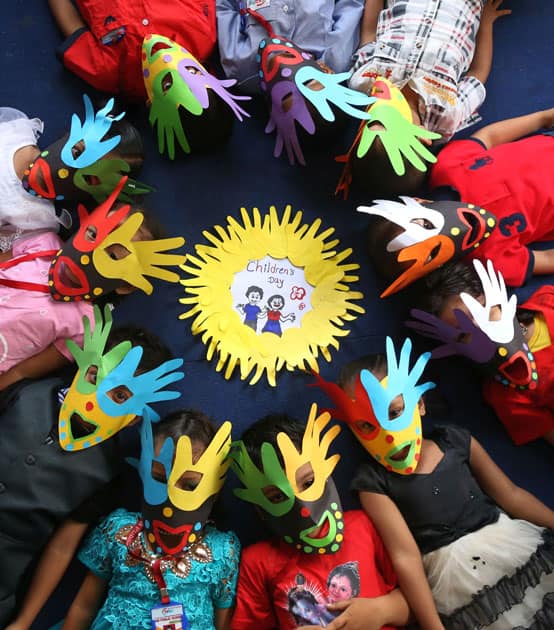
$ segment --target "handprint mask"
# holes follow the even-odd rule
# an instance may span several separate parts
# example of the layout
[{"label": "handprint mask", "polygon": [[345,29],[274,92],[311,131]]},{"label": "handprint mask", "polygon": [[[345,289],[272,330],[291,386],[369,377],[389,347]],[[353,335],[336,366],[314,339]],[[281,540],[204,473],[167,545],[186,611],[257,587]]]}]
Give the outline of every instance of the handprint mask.
[{"label": "handprint mask", "polygon": [[[328,448],[341,430],[335,425],[322,435],[331,418],[326,412],[318,416],[315,403],[311,408],[300,451],[283,431],[277,435],[278,449],[284,465],[280,461],[275,446],[264,442],[261,447],[261,470],[254,464],[242,440],[234,443],[232,450],[232,467],[244,487],[235,489],[236,496],[258,506],[268,514],[267,523],[275,534],[304,553],[334,553],[340,548],[343,538],[343,517],[341,503],[331,475],[339,459],[339,455],[327,456]],[[305,463],[310,463],[313,471],[313,483],[305,489],[298,487],[296,473]],[[279,501],[272,500],[262,490],[269,487],[278,490]]]},{"label": "handprint mask", "polygon": [[482,284],[483,289],[484,303],[466,293],[461,293],[460,297],[467,310],[455,309],[453,313],[458,326],[452,326],[431,314],[415,309],[410,312],[414,319],[405,323],[423,335],[443,342],[444,344],[434,349],[432,353],[433,358],[440,358],[456,354],[464,356],[475,362],[483,373],[509,387],[521,390],[537,388],[538,376],[535,360],[516,316],[517,298],[514,294],[508,299],[506,287],[501,273],[495,271],[492,261],[488,260],[486,269],[479,260],[474,260],[473,264]]},{"label": "handprint mask", "polygon": [[400,234],[389,241],[386,245],[387,252],[397,252],[397,262],[406,266],[393,283],[382,293],[381,297],[389,296],[449,261],[458,259],[479,246],[481,242],[488,238],[496,226],[496,219],[494,215],[475,205],[463,202],[419,200],[405,196],[401,196],[402,203],[390,200],[376,200],[373,206],[358,206],[357,211],[374,216],[379,216],[403,229]]},{"label": "handprint mask", "polygon": [[145,88],[151,105],[150,109],[149,120],[152,127],[157,126],[158,145],[161,154],[167,149],[170,158],[175,159],[175,138],[185,153],[190,153],[191,149],[186,134],[180,114],[181,108],[196,116],[201,116],[204,110],[209,109],[209,90],[225,103],[240,121],[250,115],[238,105],[238,101],[250,100],[250,96],[238,96],[232,94],[226,89],[236,84],[236,79],[220,80],[208,72],[194,56],[184,48],[166,37],[159,35],[149,35],[144,38],[142,48],[142,63]]},{"label": "handprint mask", "polygon": [[[158,554],[173,555],[178,554],[199,540],[218,494],[223,485],[230,462],[228,455],[231,443],[231,422],[223,423],[210,443],[197,459],[193,455],[194,446],[189,436],[183,435],[178,439],[176,447],[171,437],[167,436],[157,456],[149,415],[145,415],[141,428],[141,453],[139,461],[129,460],[132,464],[136,465],[142,480],[144,497],[142,507],[145,532],[153,548]],[[156,466],[160,472],[153,474]]]},{"label": "handprint mask", "polygon": [[[174,399],[180,396],[180,392],[163,389],[168,385],[183,378],[183,373],[176,371],[183,363],[182,359],[171,360],[148,372],[137,374],[143,350],[140,346],[131,347],[131,343],[126,341],[105,352],[106,345],[112,325],[110,309],[105,307],[103,323],[100,308],[94,306],[95,327],[93,332],[88,317],[84,316],[84,340],[82,349],[72,341],[67,339],[67,345],[77,364],[78,370],[61,406],[58,421],[59,443],[65,451],[76,451],[92,447],[113,436],[148,408],[149,403]],[[150,410],[152,415],[157,417],[154,411]]]},{"label": "handprint mask", "polygon": [[259,65],[260,85],[270,107],[270,118],[265,130],[267,134],[276,131],[275,157],[279,157],[285,147],[290,164],[298,163],[305,165],[305,161],[298,137],[296,124],[300,125],[309,135],[316,134],[316,126],[310,104],[322,118],[329,122],[335,121],[335,114],[330,104],[334,105],[350,116],[360,119],[367,118],[368,114],[361,109],[376,100],[340,84],[350,77],[350,73],[342,73],[336,74],[324,71],[311,54],[303,50],[291,41],[275,34],[270,24],[255,11],[250,9],[247,11],[262,24],[270,36],[260,41],[257,59]]},{"label": "handprint mask", "polygon": [[165,267],[182,264],[186,258],[181,255],[162,253],[183,245],[184,239],[179,237],[157,240],[138,240],[144,216],[139,212],[129,215],[130,206],[126,205],[112,211],[112,206],[126,182],[125,176],[106,201],[89,214],[84,206],[78,206],[80,226],[76,234],[65,244],[52,261],[49,273],[49,287],[53,299],[63,301],[93,300],[120,287],[126,282],[148,294],[152,294],[153,286],[144,276],[148,275],[170,282],[178,282],[179,275],[170,271]]},{"label": "handprint mask", "polygon": [[[430,357],[430,353],[421,354],[410,372],[411,339],[406,339],[401,349],[398,362],[392,338],[387,337],[386,343],[387,361],[387,376],[380,381],[368,370],[362,370],[355,386],[355,398],[351,399],[338,385],[327,382],[316,374],[316,383],[333,401],[336,407],[330,411],[336,418],[347,423],[362,446],[371,454],[373,458],[390,471],[405,475],[414,473],[419,460],[422,440],[421,421],[419,409],[419,401],[424,392],[436,386],[431,382],[416,385]],[[402,397],[404,408],[398,416],[393,417],[391,413],[395,399]]]},{"label": "handprint mask", "polygon": [[[82,123],[77,114],[73,114],[69,135],[60,139],[45,149],[25,171],[22,180],[23,188],[33,196],[55,200],[90,201],[91,196],[98,203],[106,199],[123,176],[131,170],[129,164],[121,157],[107,158],[107,154],[115,150],[120,142],[121,136],[106,137],[113,122],[121,120],[125,113],[114,116],[110,114],[115,101],[111,98],[103,108],[95,112],[88,96],[84,94],[85,118]],[[127,177],[124,187],[118,192],[121,201],[130,201],[133,196],[151,192],[154,188]]]},{"label": "handprint mask", "polygon": [[426,172],[428,163],[435,163],[437,158],[421,140],[431,141],[441,138],[440,134],[429,131],[413,123],[411,110],[402,92],[387,79],[377,76],[370,93],[374,100],[367,110],[368,115],[361,123],[355,138],[347,154],[336,158],[340,162],[345,162],[345,167],[337,186],[336,193],[342,190],[347,197],[352,179],[350,163],[354,156],[359,159],[363,158],[377,137],[381,140],[395,173],[400,177],[406,173],[405,161],[421,172]]}]

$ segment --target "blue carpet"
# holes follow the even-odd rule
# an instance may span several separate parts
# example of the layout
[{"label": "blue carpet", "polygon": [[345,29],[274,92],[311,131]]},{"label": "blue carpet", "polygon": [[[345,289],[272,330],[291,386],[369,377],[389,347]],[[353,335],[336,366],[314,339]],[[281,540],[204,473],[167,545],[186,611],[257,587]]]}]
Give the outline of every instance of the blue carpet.
[{"label": "blue carpet", "polygon": [[[281,209],[288,203],[303,211],[307,223],[320,216],[325,226],[334,226],[342,247],[352,247],[352,258],[361,265],[358,288],[366,295],[362,303],[367,312],[350,325],[351,334],[342,341],[339,351],[332,350],[332,363],[319,362],[323,376],[332,381],[343,364],[359,355],[383,350],[387,333],[399,339],[407,332],[402,325],[407,306],[401,296],[384,301],[378,298],[382,284],[368,265],[364,246],[366,217],[354,211],[356,203],[370,200],[351,198],[347,203],[332,195],[341,168],[329,157],[347,149],[351,135],[341,138],[322,155],[308,156],[308,167],[290,167],[285,160],[272,158],[274,139],[263,132],[267,117],[258,104],[247,108],[255,115],[245,123],[236,125],[229,144],[213,155],[193,156],[171,162],[159,156],[142,110],[129,111],[130,118],[144,131],[147,158],[141,179],[158,187],[148,202],[171,235],[182,234],[186,239],[185,251],[193,253],[195,243],[206,243],[201,231],[226,222],[227,215],[238,217],[240,207],[267,209],[272,203]],[[159,285],[153,298],[137,294],[131,295],[116,309],[116,322],[135,321],[155,330],[185,362],[186,377],[181,386],[183,396],[179,404],[201,408],[218,420],[232,419],[236,436],[258,417],[272,411],[285,411],[304,419],[313,400],[326,405],[323,395],[305,386],[311,379],[300,373],[280,373],[276,389],[261,382],[252,387],[235,376],[227,382],[205,358],[206,350],[198,337],[192,337],[189,320],[180,321],[182,286]],[[44,0],[12,0],[3,4],[0,27],[1,104],[17,108],[46,121],[42,147],[64,133],[72,113],[82,111],[82,92],[94,92],[62,68],[53,52],[61,40]],[[537,0],[518,2],[507,0],[506,7],[514,9],[514,14],[497,22],[494,66],[487,86],[488,98],[481,110],[484,123],[553,106],[554,68],[552,64],[551,35],[554,22],[551,3]],[[512,479],[554,507],[554,488],[552,480],[552,449],[541,443],[515,448],[492,413],[482,403],[476,376],[470,366],[453,359],[432,366],[429,373],[436,381],[449,410],[436,419],[460,423],[469,428]],[[338,441],[338,450],[349,455],[339,464],[336,475],[347,508],[355,505],[355,499],[348,494],[348,482],[362,451],[345,429]],[[248,511],[233,501],[227,489],[224,498],[226,519],[246,543],[257,535]],[[35,627],[44,628],[60,618],[70,585],[66,582],[48,611]],[[535,280],[520,293],[525,296],[540,283]]]}]

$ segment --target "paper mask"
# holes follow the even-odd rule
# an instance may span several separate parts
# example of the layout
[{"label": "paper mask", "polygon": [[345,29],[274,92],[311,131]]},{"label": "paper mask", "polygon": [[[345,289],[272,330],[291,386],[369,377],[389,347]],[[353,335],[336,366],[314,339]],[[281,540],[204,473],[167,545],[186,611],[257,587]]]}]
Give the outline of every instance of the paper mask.
[{"label": "paper mask", "polygon": [[[194,464],[193,459],[193,446],[189,436],[183,435],[178,439],[176,448],[171,437],[166,438],[157,457],[155,453],[155,446],[150,418],[145,415],[141,428],[141,451],[140,460],[127,460],[137,467],[143,483],[144,498],[142,511],[146,533],[157,553],[175,555],[197,541],[210,515],[213,505],[224,482],[230,460],[228,456],[231,443],[231,422],[223,423],[210,443]],[[154,476],[153,463],[161,470],[159,475]]]},{"label": "paper mask", "polygon": [[145,87],[151,104],[149,119],[151,126],[157,125],[158,143],[160,154],[167,150],[170,159],[175,159],[175,138],[185,153],[190,153],[191,149],[180,116],[180,107],[196,116],[200,116],[209,106],[209,89],[227,104],[227,105],[241,122],[244,116],[249,117],[248,113],[238,105],[237,101],[251,100],[249,96],[238,96],[232,94],[226,89],[236,84],[236,79],[220,80],[208,72],[194,56],[184,48],[166,37],[159,35],[149,35],[144,38],[142,49],[142,64]]},{"label": "paper mask", "polygon": [[[535,360],[516,317],[517,297],[513,294],[509,299],[501,272],[495,272],[492,261],[488,260],[486,269],[479,260],[474,260],[473,264],[482,284],[484,297],[484,305],[478,300],[466,293],[461,293],[460,297],[467,308],[467,313],[456,308],[453,312],[459,326],[453,326],[430,314],[416,309],[412,310],[411,314],[415,319],[405,323],[425,336],[444,342],[432,352],[433,358],[440,358],[456,354],[464,356],[477,363],[483,373],[509,387],[521,390],[537,388],[538,376]],[[497,307],[496,312],[499,318],[494,320],[489,319],[492,307]]]},{"label": "paper mask", "polygon": [[[343,191],[346,198],[352,178],[350,166],[354,151],[357,159],[363,158],[369,150],[376,138],[380,139],[388,156],[394,171],[399,177],[406,173],[405,162],[410,163],[413,167],[422,172],[427,171],[427,163],[435,163],[437,158],[422,141],[422,139],[431,141],[441,138],[440,134],[429,131],[412,122],[412,111],[401,91],[388,80],[382,77],[377,77],[370,93],[376,100],[367,109],[368,117],[362,121],[355,138],[347,154],[338,157],[337,161],[346,163],[335,193]],[[381,127],[371,128],[377,122]]]},{"label": "paper mask", "polygon": [[63,301],[93,300],[118,288],[127,283],[142,290],[150,296],[154,287],[144,276],[154,277],[171,282],[178,282],[179,276],[165,267],[182,264],[186,258],[181,255],[163,253],[169,250],[184,245],[184,239],[179,237],[157,240],[136,240],[144,217],[140,212],[129,215],[130,206],[126,205],[112,211],[112,207],[125,184],[127,178],[122,178],[118,185],[106,201],[89,214],[84,206],[79,205],[78,210],[80,222],[79,230],[64,246],[52,261],[49,273],[49,287],[53,299]]},{"label": "paper mask", "polygon": [[[419,460],[422,440],[421,419],[418,406],[419,400],[424,393],[435,386],[432,382],[416,385],[430,357],[430,353],[424,353],[417,360],[411,372],[409,366],[412,343],[410,339],[406,339],[401,349],[398,362],[392,338],[387,337],[386,343],[387,365],[387,375],[381,382],[368,370],[362,370],[355,384],[354,399],[350,398],[338,385],[328,382],[316,375],[316,385],[325,391],[335,405],[331,412],[335,418],[347,423],[362,446],[381,464],[389,470],[405,476],[414,472]],[[392,415],[393,410],[402,403],[396,399],[402,396],[403,410],[397,417]]]},{"label": "paper mask", "polygon": [[104,352],[112,324],[111,312],[107,306],[104,311],[104,322],[99,308],[94,306],[95,327],[92,332],[88,317],[84,317],[84,339],[82,349],[69,339],[66,343],[78,366],[78,370],[61,406],[58,423],[60,446],[67,451],[76,451],[92,447],[113,436],[148,408],[149,403],[174,399],[180,396],[180,392],[163,389],[168,385],[183,378],[183,373],[174,371],[183,364],[182,358],[171,360],[148,372],[136,374],[143,352],[140,346],[132,347],[129,341],[122,342],[107,352]]},{"label": "paper mask", "polygon": [[[106,139],[105,137],[114,121],[122,120],[124,112],[116,116],[109,116],[114,104],[114,99],[110,99],[106,105],[96,113],[88,96],[84,94],[85,119],[82,123],[77,114],[73,114],[69,136],[65,136],[46,148],[25,171],[22,180],[22,185],[27,192],[35,196],[54,200],[87,201],[92,197],[99,203],[107,198],[123,175],[130,171],[130,165],[121,157],[107,158],[107,154],[115,150],[121,139],[119,135]],[[119,197],[122,201],[128,201],[134,196],[152,192],[153,188],[128,177]]]},{"label": "paper mask", "polygon": [[391,252],[398,252],[397,263],[411,263],[380,296],[385,297],[391,295],[449,261],[458,259],[479,246],[481,242],[488,238],[496,226],[496,217],[484,209],[472,204],[452,201],[420,201],[414,198],[401,196],[402,203],[388,200],[376,200],[374,206],[359,206],[356,210],[370,215],[379,216],[403,228],[402,232],[386,244],[386,251]]},{"label": "paper mask", "polygon": [[291,41],[275,34],[270,24],[255,11],[247,11],[264,26],[270,36],[260,41],[257,59],[260,68],[259,72],[261,89],[269,102],[270,118],[265,130],[267,134],[276,131],[275,157],[280,157],[284,146],[290,163],[306,164],[297,134],[296,124],[300,125],[308,134],[313,135],[316,131],[315,121],[309,107],[310,103],[323,119],[330,122],[335,121],[335,114],[330,105],[334,105],[350,116],[360,119],[368,118],[368,114],[359,108],[372,103],[375,99],[340,84],[350,77],[350,72],[336,74],[324,71],[311,54],[298,47]]},{"label": "paper mask", "polygon": [[[234,489],[236,496],[258,506],[269,514],[268,525],[276,535],[305,553],[334,553],[340,548],[343,538],[343,517],[341,503],[331,475],[340,458],[338,454],[327,457],[328,448],[341,430],[335,425],[322,435],[330,420],[329,414],[325,413],[318,416],[315,403],[311,408],[300,451],[295,446],[287,435],[282,432],[277,435],[277,446],[284,462],[284,468],[280,463],[275,446],[264,442],[261,447],[262,470],[253,463],[242,440],[234,443],[231,454],[233,460],[232,468],[245,488]],[[313,483],[307,488],[298,487],[296,477],[297,469],[310,462],[313,472]],[[282,500],[272,501],[262,490],[270,485],[278,490]]]}]

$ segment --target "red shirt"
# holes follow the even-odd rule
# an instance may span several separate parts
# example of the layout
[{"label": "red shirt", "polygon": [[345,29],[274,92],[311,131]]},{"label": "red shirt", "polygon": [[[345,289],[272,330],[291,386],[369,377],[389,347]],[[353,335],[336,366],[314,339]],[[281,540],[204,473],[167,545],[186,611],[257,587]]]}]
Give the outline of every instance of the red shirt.
[{"label": "red shirt", "polygon": [[[517,390],[504,386],[495,380],[488,380],[483,385],[483,395],[485,399],[493,408],[510,435],[515,444],[520,445],[543,436],[548,432],[554,429],[554,344],[533,353],[538,373],[538,387],[534,390]],[[522,308],[539,311],[543,314],[552,339],[554,334],[554,286],[547,285],[542,287],[532,295],[528,301],[521,305]]]},{"label": "red shirt", "polygon": [[533,272],[534,258],[527,246],[534,242],[554,239],[554,140],[552,136],[539,134],[514,142],[501,144],[487,150],[477,138],[450,142],[440,153],[431,173],[430,182],[431,189],[443,186],[452,187],[458,192],[462,201],[476,204],[495,214],[498,220],[498,225],[489,238],[470,254],[468,258],[491,259],[509,286],[521,286]]},{"label": "red shirt", "polygon": [[[325,554],[306,554],[279,540],[262,541],[246,548],[242,553],[237,592],[237,605],[231,625],[233,630],[268,630],[276,628],[283,630],[293,629],[300,625],[318,624],[324,626],[327,622],[316,620],[319,615],[329,614],[324,605],[334,596],[335,601],[357,596],[370,598],[384,595],[396,588],[397,579],[386,550],[371,521],[363,511],[355,510],[344,513],[344,540],[338,552]],[[339,570],[334,577],[329,578],[332,570],[347,563],[350,571],[355,570],[359,586]],[[290,609],[307,616],[301,621]],[[304,597],[295,597],[302,590]]]},{"label": "red shirt", "polygon": [[[119,93],[134,101],[146,101],[146,93],[143,82],[141,49],[144,36],[148,34],[164,35],[185,47],[202,62],[211,54],[216,41],[215,0],[76,0],[77,6],[88,29],[82,29],[71,35],[58,49],[58,55],[68,69],[99,90],[114,94]],[[125,31],[120,40],[108,43],[119,31],[123,26]]]}]

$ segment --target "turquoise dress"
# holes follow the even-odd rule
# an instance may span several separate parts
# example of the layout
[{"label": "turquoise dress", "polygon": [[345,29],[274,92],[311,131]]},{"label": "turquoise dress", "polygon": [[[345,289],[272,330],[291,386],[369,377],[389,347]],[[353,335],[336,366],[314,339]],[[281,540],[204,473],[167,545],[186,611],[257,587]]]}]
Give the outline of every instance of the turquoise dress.
[{"label": "turquoise dress", "polygon": [[[106,599],[91,626],[91,630],[111,630],[116,627],[126,629],[151,628],[150,608],[160,604],[159,588],[147,575],[144,563],[136,560],[128,553],[124,540],[141,515],[118,508],[88,535],[77,557],[93,572],[110,583]],[[240,554],[240,544],[234,532],[222,532],[208,524],[202,542],[184,562],[166,567],[163,573],[171,600],[182,604],[190,626],[190,630],[214,630],[214,608],[227,608],[234,604]]]}]

